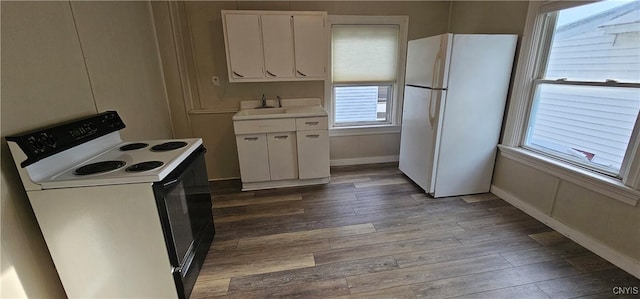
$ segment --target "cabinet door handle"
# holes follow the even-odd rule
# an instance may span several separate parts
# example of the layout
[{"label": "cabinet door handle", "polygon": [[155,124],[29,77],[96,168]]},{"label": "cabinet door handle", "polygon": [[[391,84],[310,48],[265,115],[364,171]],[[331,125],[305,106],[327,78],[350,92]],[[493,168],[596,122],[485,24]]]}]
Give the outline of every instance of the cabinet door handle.
[{"label": "cabinet door handle", "polygon": [[278,77],[276,75],[267,70],[267,72],[266,70],[267,74],[273,77]]},{"label": "cabinet door handle", "polygon": [[236,77],[244,78],[244,76],[234,71],[232,71],[234,75],[238,76]]},{"label": "cabinet door handle", "polygon": [[303,73],[298,70],[297,69],[297,73],[301,75],[302,76],[306,77],[307,75]]},{"label": "cabinet door handle", "polygon": [[307,138],[314,138],[314,139],[319,137],[319,134],[309,134],[311,135],[306,135]]},{"label": "cabinet door handle", "polygon": [[280,136],[274,136],[275,139],[287,139],[288,137],[287,135],[284,135]]},{"label": "cabinet door handle", "polygon": [[244,140],[249,141],[257,141],[258,139],[258,137],[245,137]]},{"label": "cabinet door handle", "polygon": [[314,126],[319,124],[319,122],[317,121],[312,121],[308,122],[305,122],[305,125],[309,125]]}]

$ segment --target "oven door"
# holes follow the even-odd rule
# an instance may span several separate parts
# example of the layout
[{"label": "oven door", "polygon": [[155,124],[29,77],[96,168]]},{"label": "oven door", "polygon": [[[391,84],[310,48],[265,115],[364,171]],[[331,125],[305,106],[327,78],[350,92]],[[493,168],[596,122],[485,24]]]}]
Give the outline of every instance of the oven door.
[{"label": "oven door", "polygon": [[154,184],[154,191],[170,260],[172,265],[178,293],[182,298],[188,298],[205,257],[214,234],[211,206],[211,198],[204,157],[205,149],[201,146],[184,161],[162,181]]}]

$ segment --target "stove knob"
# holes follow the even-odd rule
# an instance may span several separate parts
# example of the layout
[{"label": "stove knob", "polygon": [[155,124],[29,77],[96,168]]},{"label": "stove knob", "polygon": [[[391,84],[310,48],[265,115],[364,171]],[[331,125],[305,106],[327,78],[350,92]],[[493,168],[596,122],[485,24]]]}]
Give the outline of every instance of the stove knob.
[{"label": "stove knob", "polygon": [[36,152],[40,152],[44,151],[45,147],[45,143],[39,140],[35,140],[37,141],[32,142],[32,144],[36,150]]},{"label": "stove knob", "polygon": [[57,145],[57,141],[54,135],[53,135],[46,133],[42,133],[41,136],[40,140],[44,142],[47,145],[52,148],[55,148]]}]

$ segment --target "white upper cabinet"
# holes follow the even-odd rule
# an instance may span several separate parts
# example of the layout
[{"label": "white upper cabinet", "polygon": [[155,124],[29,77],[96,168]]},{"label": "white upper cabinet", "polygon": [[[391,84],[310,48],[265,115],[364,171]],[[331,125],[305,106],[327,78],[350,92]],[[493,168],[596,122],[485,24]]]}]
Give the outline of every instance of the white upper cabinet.
[{"label": "white upper cabinet", "polygon": [[226,33],[225,38],[229,71],[230,81],[237,78],[242,79],[258,79],[264,77],[262,45],[259,17],[258,15],[237,14],[227,14],[224,18],[226,25]]},{"label": "white upper cabinet", "polygon": [[326,12],[253,11],[231,10],[223,10],[222,14],[229,78],[229,82],[257,82],[282,81],[324,80],[326,76],[327,47],[325,34]]},{"label": "white upper cabinet", "polygon": [[293,18],[294,27],[295,53],[296,77],[301,78],[324,78],[326,73],[326,64],[327,48],[325,44],[325,20],[324,16],[310,15],[294,15]]},{"label": "white upper cabinet", "polygon": [[264,56],[265,76],[268,78],[292,78],[294,73],[294,44],[292,26],[292,15],[261,15],[262,25],[262,29]]}]

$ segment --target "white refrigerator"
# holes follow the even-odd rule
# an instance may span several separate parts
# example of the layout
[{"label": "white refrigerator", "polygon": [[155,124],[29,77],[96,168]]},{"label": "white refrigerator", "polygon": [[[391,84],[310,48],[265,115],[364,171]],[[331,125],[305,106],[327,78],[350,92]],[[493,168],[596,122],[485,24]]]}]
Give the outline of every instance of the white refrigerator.
[{"label": "white refrigerator", "polygon": [[403,109],[399,167],[402,172],[433,197],[442,197],[489,192],[494,164],[518,35],[444,34],[436,36],[409,41],[408,47]]}]

